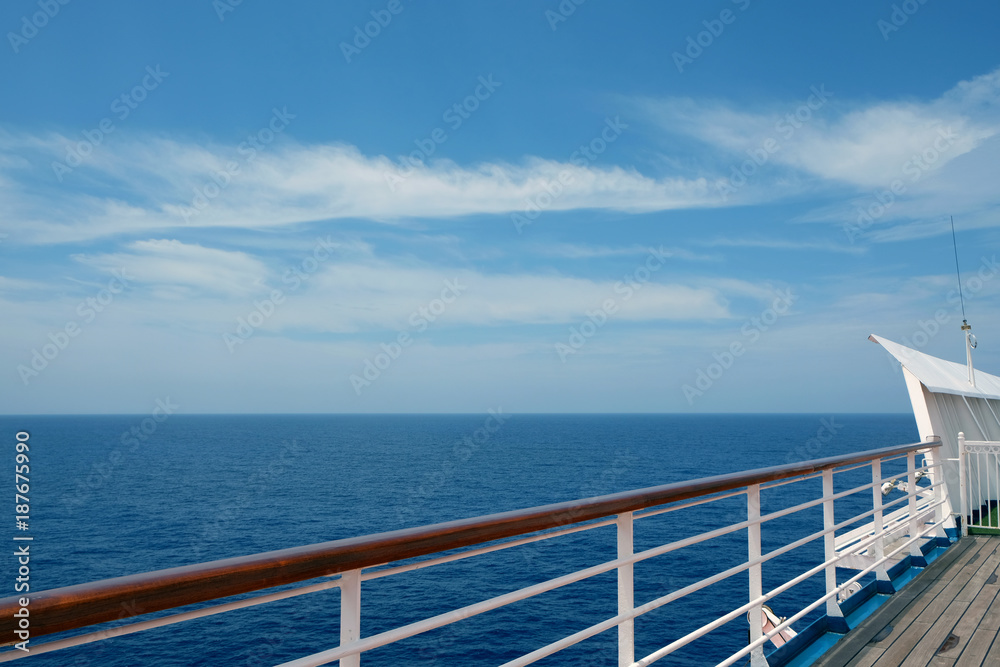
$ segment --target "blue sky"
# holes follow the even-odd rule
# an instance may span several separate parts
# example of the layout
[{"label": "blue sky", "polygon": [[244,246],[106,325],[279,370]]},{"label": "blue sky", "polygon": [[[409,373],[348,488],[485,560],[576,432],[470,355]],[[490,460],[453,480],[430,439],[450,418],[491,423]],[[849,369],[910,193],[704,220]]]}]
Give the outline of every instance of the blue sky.
[{"label": "blue sky", "polygon": [[1000,370],[997,266],[1000,147],[1000,8],[986,3],[909,2],[771,3],[747,0],[686,3],[534,2],[245,2],[97,3],[15,0],[0,7],[3,104],[0,108],[0,413],[150,412],[166,396],[184,412],[576,412],[831,412],[909,410],[901,374],[866,336],[873,332],[953,361],[964,358],[949,217],[955,217],[969,319],[980,340],[977,367]]}]

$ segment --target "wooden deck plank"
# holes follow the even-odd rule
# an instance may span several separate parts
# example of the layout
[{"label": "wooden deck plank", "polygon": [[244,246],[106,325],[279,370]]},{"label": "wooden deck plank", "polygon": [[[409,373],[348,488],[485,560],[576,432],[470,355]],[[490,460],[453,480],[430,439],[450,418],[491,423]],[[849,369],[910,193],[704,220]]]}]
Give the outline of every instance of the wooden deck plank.
[{"label": "wooden deck plank", "polygon": [[991,645],[995,643],[997,632],[995,629],[991,629],[979,628],[972,636],[968,642],[964,650],[956,662],[956,667],[980,667],[985,664],[987,654],[990,650]]},{"label": "wooden deck plank", "polygon": [[872,646],[865,646],[851,662],[847,663],[847,667],[872,667],[878,659],[884,653],[884,649]]},{"label": "wooden deck plank", "polygon": [[[936,624],[984,564],[982,551],[988,547],[984,540],[974,538],[974,543],[965,554],[947,568],[933,573],[938,582],[916,598],[908,610],[897,619],[897,628],[901,632],[895,632],[880,643],[887,645],[900,640],[908,641],[912,646],[923,634],[915,635],[916,630],[910,630],[904,626],[904,621],[909,620],[923,624]],[[955,607],[952,611],[957,612],[954,618],[955,623],[964,611],[964,607]]]},{"label": "wooden deck plank", "polygon": [[[983,586],[980,593],[969,605],[951,632],[958,637],[958,642],[952,649],[938,654],[940,657],[956,659],[963,654],[973,635],[988,617],[988,612],[991,606],[998,601],[997,598],[998,586]],[[997,619],[993,619],[989,622],[997,624],[991,629],[996,630],[1000,623]]]},{"label": "wooden deck plank", "polygon": [[[884,652],[886,646],[868,645],[885,627],[899,622],[902,615],[906,613],[911,603],[929,588],[943,589],[946,583],[937,578],[956,562],[964,563],[970,557],[969,550],[976,546],[974,540],[963,540],[953,545],[901,591],[895,594],[872,615],[867,618],[813,664],[813,667],[831,667],[854,663],[855,658],[867,667],[870,663],[862,661],[863,657],[871,656],[877,660]],[[912,618],[904,622],[908,625]]]},{"label": "wooden deck plank", "polygon": [[[972,590],[973,580],[988,564],[993,553],[993,545],[989,538],[975,537],[974,539],[977,544],[976,552],[962,565],[957,564],[948,569],[947,575],[940,578],[949,582],[949,586],[944,592],[948,597],[948,601],[962,599],[962,594]],[[974,590],[979,591],[980,586]]]},{"label": "wooden deck plank", "polygon": [[[859,667],[921,667],[927,665],[946,667],[1000,665],[1000,642],[996,639],[1000,630],[1000,539],[988,536],[970,536],[959,541],[864,621],[815,663],[815,667],[831,667],[835,665],[855,665]],[[941,653],[937,652],[952,634],[954,646]],[[892,630],[878,642],[872,641],[890,625]]]},{"label": "wooden deck plank", "polygon": [[[900,667],[922,667],[929,664],[928,656],[933,657],[949,636],[954,634],[959,642],[963,635],[957,627],[975,600],[983,591],[985,583],[997,564],[991,559],[996,553],[995,547],[999,542],[984,542],[975,556],[971,557],[948,584],[918,616],[914,625],[900,636],[897,641],[912,648],[910,652],[902,662]],[[979,604],[979,614],[966,624],[972,627],[963,628],[966,638],[977,628],[982,616],[993,599],[983,599]],[[957,644],[946,652],[956,657],[959,653]],[[954,566],[947,571],[954,571]],[[926,630],[922,624],[927,624]]]},{"label": "wooden deck plank", "polygon": [[[928,632],[932,627],[930,623],[915,620],[906,627],[901,634],[894,631],[891,642],[879,660],[875,663],[876,667],[899,667],[908,657],[913,650],[917,642],[912,638],[922,636]],[[930,656],[926,656],[928,661]]]},{"label": "wooden deck plank", "polygon": [[[943,594],[950,593],[952,598],[959,592],[973,575],[981,557],[980,553],[985,546],[985,541],[975,538],[969,538],[969,546],[954,559],[937,568],[928,567],[917,579],[931,578],[933,583],[915,596],[912,603],[888,623],[901,632],[927,610],[930,605]],[[880,642],[879,645],[887,647],[898,637],[898,632]],[[932,612],[939,614],[947,604],[947,600],[940,609],[936,608]],[[898,595],[905,594],[911,586],[907,585]],[[916,579],[910,584],[916,583]]]},{"label": "wooden deck plank", "polygon": [[918,596],[910,606],[910,614],[902,616],[914,619],[908,626],[901,626],[883,641],[889,646],[877,665],[897,667],[922,667],[928,664],[969,606],[969,602],[954,599],[964,591],[986,562],[986,557],[993,552],[991,543],[984,539],[974,538],[974,543],[965,554],[945,570],[937,572],[938,582],[946,585],[936,592],[929,588],[922,596]]},{"label": "wooden deck plank", "polygon": [[[954,600],[938,618],[929,618],[924,622],[928,624],[928,629],[913,642],[913,638],[908,638],[912,651],[905,660],[901,663],[901,667],[921,667],[927,665],[951,634],[958,635],[956,621],[964,616],[970,605],[969,602]],[[959,653],[955,647],[945,653],[943,657],[955,658]]]},{"label": "wooden deck plank", "polygon": [[978,595],[992,575],[994,575],[1000,564],[1000,540],[989,541],[980,552],[981,559],[985,559],[982,564],[963,591],[955,598],[959,600],[972,600]]},{"label": "wooden deck plank", "polygon": [[982,665],[989,665],[993,666],[1000,665],[1000,643],[995,634],[993,638],[994,640],[990,649],[982,663]]},{"label": "wooden deck plank", "polygon": [[874,645],[887,649],[918,617],[930,602],[937,597],[946,586],[947,582],[934,580],[920,592],[909,599],[904,598],[900,601],[905,602],[897,614],[886,620],[882,627],[892,626],[893,630],[888,636],[874,643]]},{"label": "wooden deck plank", "polygon": [[979,627],[981,628],[997,630],[1000,629],[1000,590],[998,590],[997,595],[985,613],[983,618],[980,623]]},{"label": "wooden deck plank", "polygon": [[951,667],[957,664],[955,658],[945,658],[939,655],[935,655],[928,664],[929,667]]},{"label": "wooden deck plank", "polygon": [[876,644],[887,648],[899,640],[909,640],[919,629],[910,629],[917,624],[924,626],[930,625],[940,614],[936,613],[927,614],[928,609],[933,609],[935,604],[940,604],[948,584],[943,581],[939,581],[913,600],[904,611],[894,619],[895,623],[890,622],[894,629],[890,635]]}]

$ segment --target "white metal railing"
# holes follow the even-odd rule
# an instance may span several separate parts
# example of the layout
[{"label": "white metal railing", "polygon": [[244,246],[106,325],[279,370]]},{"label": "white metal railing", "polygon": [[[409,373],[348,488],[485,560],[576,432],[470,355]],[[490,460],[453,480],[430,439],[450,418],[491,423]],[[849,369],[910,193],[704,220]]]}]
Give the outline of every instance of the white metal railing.
[{"label": "white metal railing", "polygon": [[967,441],[963,433],[959,432],[958,439],[960,470],[960,487],[963,519],[962,534],[967,535],[970,528],[986,532],[1000,533],[1000,518],[997,507],[1000,496],[1000,441]]},{"label": "white metal railing", "polygon": [[[917,487],[917,473],[939,468],[941,464],[916,467],[916,452],[905,454],[909,492],[903,498],[881,505],[881,464],[903,457],[876,459],[864,465],[871,468],[872,482],[837,493],[833,492],[833,475],[863,467],[852,466],[763,485],[751,485],[744,490],[639,513],[630,512],[617,515],[617,559],[422,621],[356,641],[342,643],[339,647],[285,663],[278,667],[309,667],[323,665],[339,660],[342,667],[357,667],[361,653],[444,625],[558,588],[613,569],[618,571],[618,615],[578,631],[500,667],[523,667],[612,628],[618,627],[618,667],[645,667],[748,612],[758,618],[763,605],[785,591],[824,571],[826,594],[765,634],[759,626],[751,625],[751,643],[718,665],[731,665],[750,654],[753,667],[766,664],[763,644],[822,604],[828,616],[842,617],[837,598],[838,593],[873,571],[887,580],[886,565],[905,555],[920,555],[921,541],[933,533],[944,537],[943,480],[924,487]],[[748,561],[641,605],[633,606],[633,564],[746,528],[748,537]],[[634,619],[639,616],[744,571],[749,571],[749,602],[636,661],[634,654]],[[738,495],[747,496],[747,520],[633,554],[633,521]],[[835,532],[872,516],[875,527],[884,522],[883,509],[902,502],[909,504],[889,515],[893,518],[882,527],[852,541],[852,553],[872,548],[878,558],[846,581],[837,585],[836,568],[844,556],[835,549]],[[762,524],[822,503],[823,509],[823,529],[763,555],[761,551]],[[824,561],[766,593],[762,590],[762,564],[821,537],[825,540]],[[760,491],[764,489],[820,476],[823,480],[822,497],[763,516],[760,512]],[[833,511],[835,500],[871,489],[874,508],[835,524]],[[908,539],[888,553],[883,553],[887,537],[906,530]],[[446,560],[434,559],[420,564],[425,567]],[[611,523],[606,521],[579,528],[588,529]],[[463,557],[474,555],[479,550],[463,553]]]},{"label": "white metal railing", "polygon": [[[749,612],[751,618],[761,618],[762,607],[777,596],[819,574],[824,574],[824,594],[765,634],[760,626],[752,624],[749,644],[718,664],[724,666],[749,658],[753,667],[767,666],[763,647],[773,637],[821,606],[828,617],[842,617],[837,595],[872,571],[880,579],[887,579],[887,566],[906,555],[919,556],[924,540],[945,535],[944,522],[948,516],[941,463],[916,465],[923,447],[939,446],[939,441],[873,452],[870,460],[855,456],[848,464],[836,465],[839,457],[800,464],[803,474],[787,473],[788,466],[731,475],[756,482],[738,488],[724,476],[684,483],[683,493],[670,489],[674,501],[655,503],[583,523],[574,523],[572,511],[565,527],[526,535],[400,565],[384,563],[347,570],[318,583],[50,642],[32,647],[32,655],[333,587],[341,588],[340,646],[284,663],[280,667],[311,667],[339,661],[342,667],[360,667],[362,653],[614,570],[617,574],[617,614],[510,661],[501,667],[523,667],[605,631],[617,628],[618,667],[645,667]],[[362,583],[501,550],[613,525],[617,532],[615,559],[373,635],[362,637]],[[745,571],[750,581],[745,603],[636,660],[633,619]],[[634,564],[662,557],[677,550],[745,530],[748,548],[746,561],[654,599],[636,605],[633,575]],[[727,525],[637,552],[633,551],[635,521],[744,496],[746,511]],[[761,536],[767,523],[821,505],[823,526],[803,537],[764,553]],[[763,572],[767,562],[823,538],[823,560],[768,591],[763,591]],[[787,484],[821,479],[821,494],[792,507],[761,514],[761,493]],[[882,500],[883,464],[906,459],[907,495],[886,504]],[[871,492],[872,508],[837,523],[834,511],[836,501]],[[868,468],[871,482],[835,492],[835,476]],[[851,578],[838,584],[836,570],[849,556],[869,557]],[[0,654],[0,662],[24,657],[17,651]],[[613,500],[590,499],[599,505],[621,501],[617,496],[607,496]],[[928,476],[929,485],[917,486],[920,473]],[[856,529],[857,523],[871,519],[871,524]],[[905,540],[892,541],[904,533]]]}]

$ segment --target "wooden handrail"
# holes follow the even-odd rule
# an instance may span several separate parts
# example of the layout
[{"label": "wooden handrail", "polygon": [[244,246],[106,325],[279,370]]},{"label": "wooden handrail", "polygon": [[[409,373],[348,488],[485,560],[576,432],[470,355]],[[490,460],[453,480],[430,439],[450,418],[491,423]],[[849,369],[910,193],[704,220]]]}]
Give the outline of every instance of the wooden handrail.
[{"label": "wooden handrail", "polygon": [[19,641],[14,633],[20,597],[29,597],[31,638],[133,616],[203,602],[353,570],[532,533],[668,503],[812,473],[823,470],[941,446],[940,438],[917,443],[703,478],[596,497],[309,545],[109,579],[0,599],[0,635],[7,644]]}]

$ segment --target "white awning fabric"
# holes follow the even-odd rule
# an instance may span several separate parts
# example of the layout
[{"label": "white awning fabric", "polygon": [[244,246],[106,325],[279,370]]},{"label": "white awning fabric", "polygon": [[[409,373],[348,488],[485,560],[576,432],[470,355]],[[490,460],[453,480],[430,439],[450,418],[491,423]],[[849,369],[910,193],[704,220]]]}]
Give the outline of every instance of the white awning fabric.
[{"label": "white awning fabric", "polygon": [[868,339],[881,345],[921,382],[930,392],[934,393],[1000,400],[1000,377],[975,370],[976,387],[968,382],[968,370],[966,365],[943,360],[918,351],[873,334]]}]

